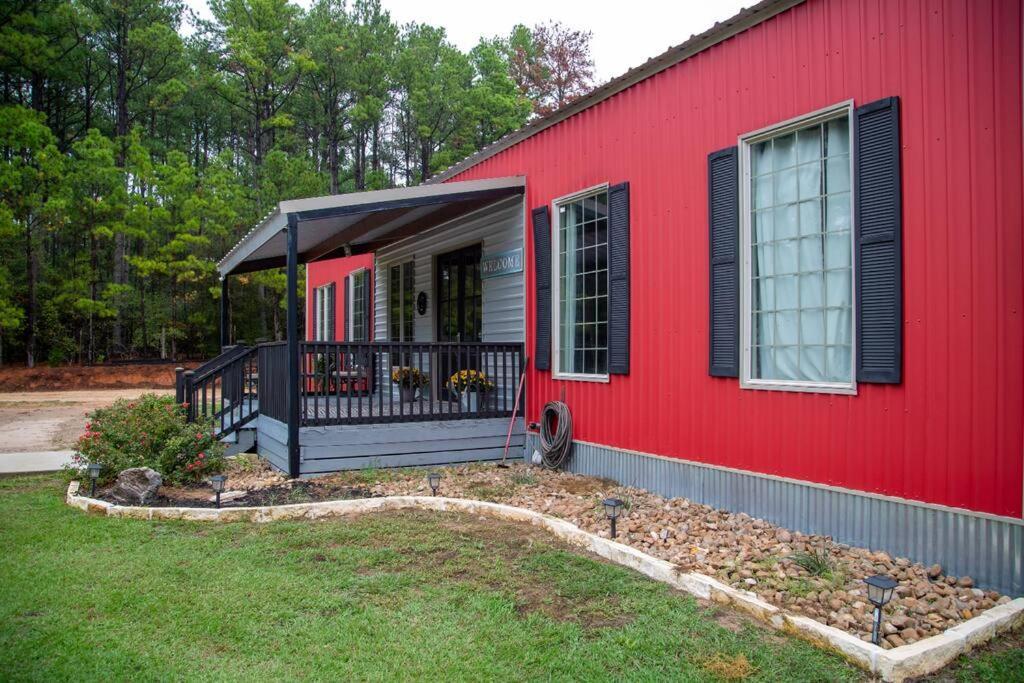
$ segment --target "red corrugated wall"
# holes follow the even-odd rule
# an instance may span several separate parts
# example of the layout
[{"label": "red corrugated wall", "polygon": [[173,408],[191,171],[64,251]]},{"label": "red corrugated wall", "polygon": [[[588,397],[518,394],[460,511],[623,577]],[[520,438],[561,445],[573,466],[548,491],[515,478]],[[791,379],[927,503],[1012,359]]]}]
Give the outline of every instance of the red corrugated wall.
[{"label": "red corrugated wall", "polygon": [[[306,266],[306,298],[305,307],[306,311],[305,324],[306,330],[305,337],[308,341],[313,339],[312,323],[313,319],[313,289],[334,282],[336,286],[335,340],[345,340],[344,320],[345,292],[344,278],[352,272],[362,268],[373,269],[373,254],[367,254],[314,262]],[[373,316],[371,311],[370,319],[371,325]],[[370,280],[371,286],[373,281],[371,276]]]},{"label": "red corrugated wall", "polygon": [[[527,418],[535,421],[544,402],[564,395],[575,416],[575,438],[596,443],[1020,518],[1024,452],[1024,368],[1022,210],[1022,16],[1020,0],[809,0],[504,151],[457,176],[458,180],[526,174],[528,208],[590,185],[630,180],[632,212],[632,369],[628,377],[613,376],[609,385],[553,380],[547,371],[530,373]],[[706,158],[709,152],[736,144],[738,135],[851,98],[858,105],[895,94],[901,98],[903,161],[905,340],[904,382],[897,386],[861,384],[857,397],[741,390],[736,380],[708,377],[708,271]],[[533,345],[534,287],[528,284],[528,347]]]}]

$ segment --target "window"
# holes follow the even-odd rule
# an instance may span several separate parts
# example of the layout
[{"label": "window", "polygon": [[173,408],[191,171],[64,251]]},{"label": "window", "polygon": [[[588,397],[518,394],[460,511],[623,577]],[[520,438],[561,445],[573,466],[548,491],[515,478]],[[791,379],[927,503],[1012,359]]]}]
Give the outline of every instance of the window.
[{"label": "window", "polygon": [[743,266],[743,377],[745,386],[842,392],[854,390],[853,248],[851,195],[850,110],[848,104],[745,138],[741,144],[745,190],[742,210]]},{"label": "window", "polygon": [[313,312],[313,341],[334,341],[334,329],[333,327],[335,306],[334,284],[330,283],[314,289]]},{"label": "window", "polygon": [[391,341],[400,342],[409,342],[414,341],[414,263],[410,261],[405,263],[391,266],[389,273],[389,332]]},{"label": "window", "polygon": [[560,376],[588,378],[608,378],[608,190],[603,188],[556,201],[555,252],[557,256],[553,281],[557,288],[556,325],[557,335],[555,371]]},{"label": "window", "polygon": [[350,274],[351,281],[350,322],[350,334],[349,341],[362,341],[367,339],[367,321],[366,300],[367,270],[361,270]]}]

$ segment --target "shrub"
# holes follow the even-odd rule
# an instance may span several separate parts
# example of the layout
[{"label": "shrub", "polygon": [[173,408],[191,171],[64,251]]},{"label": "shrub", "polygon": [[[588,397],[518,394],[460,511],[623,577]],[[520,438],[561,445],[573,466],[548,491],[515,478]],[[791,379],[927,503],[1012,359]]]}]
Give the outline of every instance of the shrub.
[{"label": "shrub", "polygon": [[167,483],[181,483],[198,480],[223,468],[224,447],[213,435],[212,423],[186,422],[186,405],[177,405],[172,397],[146,394],[135,400],[120,399],[111,406],[94,411],[91,415],[84,434],[79,438],[72,467],[76,472],[92,461],[102,464],[99,483],[108,483],[122,470],[133,467],[149,467],[159,472]]}]

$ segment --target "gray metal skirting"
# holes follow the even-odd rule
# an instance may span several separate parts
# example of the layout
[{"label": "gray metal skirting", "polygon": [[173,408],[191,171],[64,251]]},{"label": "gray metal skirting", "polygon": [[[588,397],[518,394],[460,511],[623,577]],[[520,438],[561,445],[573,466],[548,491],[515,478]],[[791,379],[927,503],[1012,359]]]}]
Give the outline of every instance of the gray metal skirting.
[{"label": "gray metal skirting", "polygon": [[[1024,523],[981,515],[804,484],[797,482],[646,455],[602,446],[575,442],[568,467],[571,472],[610,478],[622,484],[645,489],[667,497],[682,497],[718,508],[745,513],[797,531],[827,535],[841,543],[874,549],[927,564],[940,563],[947,573],[958,576],[970,575],[979,587],[993,589],[1012,596],[1024,595]],[[526,453],[531,455],[538,444],[538,435],[528,432]]]}]

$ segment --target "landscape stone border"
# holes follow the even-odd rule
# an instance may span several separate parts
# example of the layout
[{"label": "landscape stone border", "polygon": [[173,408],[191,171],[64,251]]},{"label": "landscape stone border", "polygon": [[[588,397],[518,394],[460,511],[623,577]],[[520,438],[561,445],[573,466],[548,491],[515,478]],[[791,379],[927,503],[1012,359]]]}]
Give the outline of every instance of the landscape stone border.
[{"label": "landscape stone border", "polygon": [[562,541],[700,598],[738,609],[771,626],[837,652],[853,663],[886,681],[897,682],[935,672],[960,655],[1004,632],[1024,624],[1024,597],[994,607],[940,634],[906,645],[887,650],[862,640],[846,632],[804,616],[791,614],[763,600],[754,593],[735,588],[702,574],[682,571],[670,562],[649,555],[629,546],[589,533],[562,519],[519,507],[476,500],[426,496],[398,496],[253,507],[211,508],[123,506],[79,495],[80,483],[74,480],[67,489],[66,503],[84,511],[112,517],[148,520],[175,520],[261,523],[286,520],[316,520],[408,509],[460,512],[531,524],[546,530]]}]

